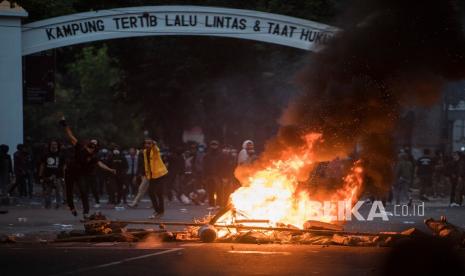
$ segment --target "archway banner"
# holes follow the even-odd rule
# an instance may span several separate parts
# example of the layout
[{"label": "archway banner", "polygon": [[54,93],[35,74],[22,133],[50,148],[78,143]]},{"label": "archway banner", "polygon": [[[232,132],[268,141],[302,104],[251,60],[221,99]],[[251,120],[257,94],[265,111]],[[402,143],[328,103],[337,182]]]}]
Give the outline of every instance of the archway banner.
[{"label": "archway banner", "polygon": [[22,26],[22,54],[25,55],[49,49],[82,43],[101,40],[127,37],[173,35],[214,36],[254,40],[314,51],[322,48],[338,30],[334,27],[312,21],[286,16],[249,10],[210,7],[204,6],[143,6],[139,7],[122,8],[80,13],[57,17],[31,23]]}]

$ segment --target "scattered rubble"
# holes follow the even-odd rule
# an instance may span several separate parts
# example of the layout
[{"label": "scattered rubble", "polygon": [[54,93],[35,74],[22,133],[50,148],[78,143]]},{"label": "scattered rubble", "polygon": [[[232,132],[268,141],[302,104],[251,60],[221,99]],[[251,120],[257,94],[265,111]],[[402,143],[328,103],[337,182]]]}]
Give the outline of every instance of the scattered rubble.
[{"label": "scattered rubble", "polygon": [[308,221],[304,223],[304,229],[309,230],[325,230],[342,231],[343,229],[343,227],[344,226],[335,224],[312,220],[308,220]]},{"label": "scattered rubble", "polygon": [[[246,226],[241,224],[227,225],[219,225],[212,223],[212,216],[190,222],[125,221],[111,221],[99,212],[91,216],[89,220],[84,222],[84,230],[73,230],[71,225],[55,225],[63,229],[55,238],[40,236],[26,236],[21,233],[14,235],[0,235],[0,243],[12,243],[22,241],[47,242],[53,240],[57,242],[141,242],[155,238],[160,241],[190,241],[219,242],[264,244],[265,243],[292,244],[334,245],[353,246],[391,246],[403,239],[413,239],[431,237],[431,233],[426,233],[416,228],[410,228],[400,232],[389,232],[369,233],[344,231],[343,226],[334,224],[315,221],[307,221],[302,230],[290,225],[277,225],[277,227],[253,226]],[[426,226],[431,230],[433,235],[446,240],[458,246],[465,246],[465,232],[460,228],[448,222],[444,216],[438,220],[430,219],[425,220]],[[158,226],[158,229],[130,229],[126,227],[131,224],[142,224]],[[167,231],[168,226],[181,226],[185,227],[183,231]],[[252,221],[237,221],[243,223],[249,223]],[[254,219],[253,223],[262,222]]]},{"label": "scattered rubble", "polygon": [[[404,239],[420,239],[431,237],[431,234],[414,227],[405,230],[401,232],[385,232],[373,233],[353,232],[343,231],[343,226],[316,221],[309,221],[304,225],[304,229],[299,229],[285,225],[279,225],[275,228],[256,226],[230,225],[226,226],[222,225],[210,225],[207,227],[190,227],[198,229],[208,229],[211,235],[209,239],[202,237],[203,231],[190,231],[191,238],[200,238],[201,241],[208,242],[212,242],[213,231],[217,228],[222,229],[226,228],[229,232],[218,238],[214,241],[220,242],[253,243],[292,243],[303,244],[326,245],[365,246],[391,246]],[[424,220],[427,227],[433,231],[433,235],[446,239],[457,245],[465,246],[465,232],[455,225],[448,223],[444,216],[438,221],[432,219]]]},{"label": "scattered rubble", "polygon": [[464,230],[448,222],[446,216],[441,216],[440,220],[435,220],[432,218],[427,219],[424,221],[426,225],[429,229],[433,231],[434,235],[444,239],[455,245],[465,247],[465,234]]},{"label": "scattered rubble", "polygon": [[87,242],[134,242],[139,241],[146,237],[151,232],[143,229],[134,229],[130,230],[126,229],[127,223],[116,222],[107,219],[105,216],[98,212],[90,216],[88,220],[84,222],[84,231],[76,230],[68,231],[70,232],[63,231],[58,235],[56,241],[59,242],[80,242],[78,241]]}]

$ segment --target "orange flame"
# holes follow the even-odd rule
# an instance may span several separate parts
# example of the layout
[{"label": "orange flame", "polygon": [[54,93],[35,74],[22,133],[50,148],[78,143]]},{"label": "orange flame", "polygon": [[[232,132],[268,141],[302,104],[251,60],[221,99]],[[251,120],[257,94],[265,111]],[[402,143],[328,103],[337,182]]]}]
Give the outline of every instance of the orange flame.
[{"label": "orange flame", "polygon": [[[216,223],[230,224],[239,217],[247,219],[262,219],[269,220],[271,225],[275,227],[278,223],[303,228],[304,223],[318,213],[317,207],[319,202],[307,191],[299,189],[299,176],[304,175],[308,176],[310,171],[315,166],[314,146],[317,142],[321,142],[321,134],[313,133],[305,136],[305,145],[298,147],[292,147],[282,151],[278,160],[267,161],[265,166],[257,170],[252,171],[247,179],[242,183],[242,187],[236,190],[229,198],[236,213],[229,212],[222,216]],[[362,182],[362,168],[359,162],[355,162],[348,175],[343,178],[341,187],[329,196],[319,199],[333,202],[342,201],[353,203],[357,198]],[[319,215],[318,220],[326,222],[332,221],[332,217],[336,215],[337,210],[331,210],[330,214]]]}]

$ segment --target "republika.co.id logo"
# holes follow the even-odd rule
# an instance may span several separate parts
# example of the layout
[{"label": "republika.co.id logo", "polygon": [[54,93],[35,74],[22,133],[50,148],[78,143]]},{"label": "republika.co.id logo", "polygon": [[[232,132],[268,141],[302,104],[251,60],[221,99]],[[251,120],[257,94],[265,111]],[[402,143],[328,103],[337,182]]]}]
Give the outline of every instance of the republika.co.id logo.
[{"label": "republika.co.id logo", "polygon": [[393,212],[387,212],[382,201],[373,201],[368,212],[365,216],[360,213],[360,209],[367,202],[363,201],[357,201],[354,206],[350,201],[322,201],[324,202],[316,201],[311,201],[309,219],[314,220],[319,220],[323,217],[331,221],[349,221],[353,220],[362,221],[371,221],[378,219],[385,221],[389,221],[389,216],[401,217],[424,216],[424,201],[419,204],[407,205],[398,204],[393,206]]}]

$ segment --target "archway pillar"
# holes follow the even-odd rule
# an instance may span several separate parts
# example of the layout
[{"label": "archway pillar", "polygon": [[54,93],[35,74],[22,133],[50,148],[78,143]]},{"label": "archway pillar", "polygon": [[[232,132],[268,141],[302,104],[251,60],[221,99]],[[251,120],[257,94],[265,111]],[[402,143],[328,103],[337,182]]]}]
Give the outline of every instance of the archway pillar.
[{"label": "archway pillar", "polygon": [[29,14],[24,9],[17,5],[13,7],[7,0],[0,3],[0,102],[0,144],[7,144],[10,148],[10,153],[13,152],[17,144],[23,142],[23,109],[22,76],[22,70],[21,19]]}]

